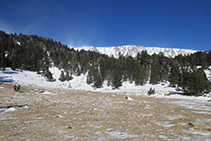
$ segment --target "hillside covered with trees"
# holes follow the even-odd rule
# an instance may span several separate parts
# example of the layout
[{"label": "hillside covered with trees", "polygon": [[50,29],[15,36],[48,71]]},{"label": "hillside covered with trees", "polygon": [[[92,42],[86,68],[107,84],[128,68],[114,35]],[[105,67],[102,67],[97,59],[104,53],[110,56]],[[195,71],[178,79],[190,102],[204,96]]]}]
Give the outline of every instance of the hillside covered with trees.
[{"label": "hillside covered with trees", "polygon": [[204,70],[211,66],[211,51],[197,52],[193,54],[185,56],[179,55],[173,58],[165,57],[161,51],[157,56],[156,54],[150,55],[145,51],[138,53],[136,57],[126,56],[127,57],[121,55],[118,59],[106,55],[91,51],[76,51],[61,43],[48,38],[38,37],[37,35],[13,34],[8,34],[3,31],[0,31],[0,68],[3,69],[10,66],[13,70],[17,69],[34,71],[46,77],[49,82],[53,80],[52,74],[49,70],[50,67],[54,66],[60,69],[61,71],[60,81],[70,81],[74,75],[80,76],[79,75],[88,73],[87,78],[87,83],[98,88],[102,87],[103,82],[107,82],[107,85],[110,85],[115,88],[121,87],[123,81],[135,82],[136,85],[144,85],[147,81],[151,84],[157,84],[162,82],[169,81],[170,85],[182,90],[187,95],[201,95],[210,91],[211,91],[211,84],[205,75]]}]

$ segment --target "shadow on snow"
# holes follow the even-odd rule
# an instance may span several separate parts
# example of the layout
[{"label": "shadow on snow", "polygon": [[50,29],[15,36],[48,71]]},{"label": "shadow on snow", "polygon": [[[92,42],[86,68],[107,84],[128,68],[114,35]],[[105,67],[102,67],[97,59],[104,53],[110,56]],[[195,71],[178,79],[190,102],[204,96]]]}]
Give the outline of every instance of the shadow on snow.
[{"label": "shadow on snow", "polygon": [[14,71],[6,69],[3,71],[2,72],[2,73],[7,74],[18,74],[19,72],[18,71]]},{"label": "shadow on snow", "polygon": [[10,83],[15,82],[13,79],[7,79],[10,77],[6,76],[0,76],[0,82],[6,83]]},{"label": "shadow on snow", "polygon": [[[10,78],[12,77],[8,76],[0,76],[0,82],[3,83],[11,83],[16,81]],[[16,71],[13,71],[9,69],[6,69],[3,71],[0,72],[7,75],[17,74],[20,72]]]},{"label": "shadow on snow", "polygon": [[170,93],[181,95],[184,93],[180,92],[170,91]]}]

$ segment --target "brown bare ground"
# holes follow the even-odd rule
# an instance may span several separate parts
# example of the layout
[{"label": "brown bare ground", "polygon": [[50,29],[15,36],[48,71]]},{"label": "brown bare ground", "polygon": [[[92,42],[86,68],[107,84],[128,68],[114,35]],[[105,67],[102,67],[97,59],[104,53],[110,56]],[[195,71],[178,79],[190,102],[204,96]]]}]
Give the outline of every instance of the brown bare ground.
[{"label": "brown bare ground", "polygon": [[[168,99],[159,99],[142,96],[131,95],[132,100],[125,100],[126,94],[108,93],[102,93],[98,92],[54,89],[28,86],[22,86],[20,92],[13,92],[12,84],[0,84],[0,107],[3,107],[15,105],[28,105],[28,108],[19,108],[18,110],[10,112],[5,112],[0,114],[0,140],[4,141],[11,140],[183,140],[184,137],[202,136],[201,134],[186,132],[193,128],[190,125],[186,124],[195,119],[211,119],[211,115],[203,113],[195,113],[191,110],[174,103],[170,103],[174,100]],[[41,94],[40,91],[48,91],[53,94]],[[169,119],[169,116],[181,118]],[[168,126],[161,126],[166,123]],[[202,131],[206,133],[210,131]]]}]

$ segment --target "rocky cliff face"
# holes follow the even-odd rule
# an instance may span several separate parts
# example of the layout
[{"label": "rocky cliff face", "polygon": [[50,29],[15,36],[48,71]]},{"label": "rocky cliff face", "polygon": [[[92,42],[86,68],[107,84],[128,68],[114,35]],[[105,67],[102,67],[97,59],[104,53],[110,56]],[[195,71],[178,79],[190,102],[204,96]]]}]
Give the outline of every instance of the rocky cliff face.
[{"label": "rocky cliff face", "polygon": [[81,50],[83,49],[87,51],[95,51],[100,53],[105,54],[109,56],[115,56],[113,57],[118,58],[120,54],[124,56],[132,56],[134,57],[138,54],[136,53],[141,53],[142,51],[146,51],[149,55],[158,54],[161,52],[167,57],[174,57],[180,54],[182,55],[186,55],[191,54],[197,52],[196,50],[185,49],[169,48],[151,47],[147,47],[132,45],[126,45],[126,46],[108,47],[95,47],[91,46],[87,47],[83,47],[73,48],[77,50]]}]

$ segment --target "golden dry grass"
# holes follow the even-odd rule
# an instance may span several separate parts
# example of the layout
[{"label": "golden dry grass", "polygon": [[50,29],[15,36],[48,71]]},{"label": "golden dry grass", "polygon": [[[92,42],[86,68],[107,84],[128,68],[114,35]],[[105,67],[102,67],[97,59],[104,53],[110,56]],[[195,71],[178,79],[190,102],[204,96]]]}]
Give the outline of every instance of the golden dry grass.
[{"label": "golden dry grass", "polygon": [[[186,136],[192,137],[195,136],[203,136],[200,134],[193,134],[190,132],[185,132],[192,128],[194,128],[187,124],[187,123],[195,119],[211,119],[211,115],[203,113],[193,113],[191,110],[173,103],[171,99],[159,99],[133,95],[129,96],[135,100],[126,100],[124,94],[110,93],[103,93],[87,91],[66,90],[27,86],[22,86],[21,92],[13,92],[12,84],[1,84],[0,93],[0,107],[15,105],[28,105],[28,108],[24,108],[11,112],[7,112],[0,114],[0,140],[80,140],[168,140],[181,140]],[[41,94],[40,91],[48,91],[54,94]],[[172,119],[167,117],[177,117]],[[206,133],[210,131],[202,131]]]}]

